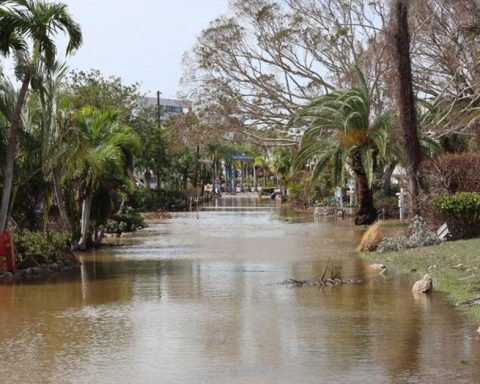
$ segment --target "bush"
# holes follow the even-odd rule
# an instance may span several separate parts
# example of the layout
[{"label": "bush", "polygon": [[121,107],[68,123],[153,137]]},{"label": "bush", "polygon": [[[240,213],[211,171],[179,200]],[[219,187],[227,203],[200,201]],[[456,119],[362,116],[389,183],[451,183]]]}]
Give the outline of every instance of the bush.
[{"label": "bush", "polygon": [[433,245],[440,243],[441,241],[435,232],[429,230],[423,218],[419,216],[415,216],[409,226],[411,234],[410,236],[385,237],[378,245],[377,251],[381,252],[398,251],[406,250],[407,249]]},{"label": "bush", "polygon": [[106,230],[107,233],[113,233],[120,234],[123,232],[133,232],[144,227],[144,222],[142,218],[138,212],[131,211],[123,213],[114,215],[107,221]]},{"label": "bush", "polygon": [[423,167],[425,176],[424,185],[432,194],[452,194],[458,192],[480,192],[480,172],[477,171],[480,169],[480,153],[465,153],[461,154],[445,154],[432,161],[425,163]]},{"label": "bush", "polygon": [[452,238],[456,239],[471,238],[480,236],[480,193],[465,192],[461,192],[439,198],[434,201],[434,206],[444,218],[452,235]]},{"label": "bush", "polygon": [[374,204],[377,209],[379,213],[384,219],[393,218],[398,218],[399,214],[398,201],[398,197],[394,195],[395,196],[382,196],[381,193],[374,193]]},{"label": "bush", "polygon": [[144,188],[142,189],[138,189],[130,196],[129,203],[135,210],[142,212],[147,212],[163,210],[172,211],[180,211],[188,209],[188,199],[185,192],[177,190],[161,190]]},{"label": "bush", "polygon": [[303,181],[298,183],[291,183],[289,187],[289,198],[294,205],[300,207],[305,208],[316,205],[323,201],[327,198],[331,199],[331,189],[327,189],[324,184],[317,180],[307,179]]},{"label": "bush", "polygon": [[14,240],[17,256],[23,259],[30,256],[40,263],[54,262],[63,258],[66,254],[70,253],[70,248],[69,243],[70,235],[65,232],[49,230],[50,231],[33,231],[25,230],[20,234],[15,234]]},{"label": "bush", "polygon": [[357,252],[368,252],[373,251],[377,249],[378,245],[382,240],[383,238],[380,232],[381,222],[377,220],[374,224],[369,227],[362,237],[360,244],[356,247]]}]

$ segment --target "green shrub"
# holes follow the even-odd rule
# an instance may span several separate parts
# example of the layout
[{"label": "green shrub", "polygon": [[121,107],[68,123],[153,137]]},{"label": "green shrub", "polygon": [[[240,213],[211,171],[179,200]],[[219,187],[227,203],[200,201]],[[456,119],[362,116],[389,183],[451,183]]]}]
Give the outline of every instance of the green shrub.
[{"label": "green shrub", "polygon": [[480,236],[480,193],[466,192],[460,192],[452,195],[444,196],[435,200],[433,204],[436,210],[443,216],[454,239],[472,238]]},{"label": "green shrub", "polygon": [[184,191],[176,190],[161,190],[144,188],[142,189],[138,189],[130,196],[129,203],[135,210],[142,212],[148,212],[165,210],[170,211],[180,211],[188,209],[188,199],[186,194]]},{"label": "green shrub", "polygon": [[144,222],[142,218],[138,212],[131,211],[127,212],[113,215],[107,222],[106,231],[108,233],[115,233],[120,234],[123,232],[133,232],[144,227]]},{"label": "green shrub", "polygon": [[38,263],[54,262],[63,258],[70,250],[69,241],[71,236],[65,232],[49,230],[50,231],[33,231],[25,230],[20,234],[15,234],[14,238],[14,242],[17,253],[17,257],[21,259],[28,257],[33,257]]},{"label": "green shrub", "polygon": [[324,202],[326,198],[330,200],[332,194],[331,190],[325,187],[322,182],[318,180],[307,179],[303,181],[296,183],[291,183],[289,186],[289,197],[294,205],[300,207],[305,208],[317,205],[322,202]]}]

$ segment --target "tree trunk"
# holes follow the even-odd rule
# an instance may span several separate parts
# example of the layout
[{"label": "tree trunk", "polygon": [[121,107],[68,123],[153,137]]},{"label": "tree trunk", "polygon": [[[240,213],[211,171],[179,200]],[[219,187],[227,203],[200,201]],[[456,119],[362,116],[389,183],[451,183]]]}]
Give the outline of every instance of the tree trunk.
[{"label": "tree trunk", "polygon": [[198,183],[199,169],[199,161],[200,153],[199,155],[200,147],[197,143],[196,147],[195,164],[194,174],[193,185],[194,188],[197,188]]},{"label": "tree trunk", "polygon": [[256,192],[258,191],[257,184],[257,179],[256,168],[254,164],[253,166],[253,170],[254,186],[254,191]]},{"label": "tree trunk", "polygon": [[[143,173],[145,184],[145,188],[150,189],[151,187],[151,176],[152,176],[151,172],[147,169],[146,171],[145,169],[144,175]],[[158,181],[157,182],[158,184]]]},{"label": "tree trunk", "polygon": [[384,170],[383,176],[382,179],[382,194],[383,196],[387,196],[390,190],[391,186],[391,178],[396,167],[398,163],[397,161],[393,160],[387,164],[387,165]]},{"label": "tree trunk", "polygon": [[55,197],[58,209],[60,214],[60,218],[62,223],[62,229],[72,235],[72,227],[66,210],[65,197],[62,189],[59,183],[59,178],[57,170],[53,170],[53,184]]},{"label": "tree trunk", "polygon": [[93,186],[91,180],[87,186],[84,199],[82,203],[81,229],[81,237],[78,243],[78,250],[86,250],[89,233],[91,209],[93,198]]},{"label": "tree trunk", "polygon": [[27,75],[24,80],[18,97],[11,123],[10,132],[7,144],[6,155],[6,161],[4,169],[4,175],[2,196],[0,208],[0,232],[6,231],[7,221],[9,210],[9,206],[14,174],[14,168],[16,152],[18,127],[20,122],[21,113],[26,97],[29,85],[31,80],[31,76]]},{"label": "tree trunk", "polygon": [[353,151],[351,156],[352,168],[356,176],[358,187],[358,195],[359,209],[356,214],[355,219],[355,225],[371,225],[377,218],[378,214],[373,202],[373,194],[368,182],[367,176],[363,167],[362,157],[358,149]]},{"label": "tree trunk", "polygon": [[420,213],[417,199],[419,191],[419,183],[418,176],[421,159],[421,148],[417,130],[415,99],[414,95],[410,53],[410,37],[408,21],[408,12],[409,0],[394,0],[394,44],[397,64],[398,82],[398,100],[400,112],[400,123],[403,133],[403,139],[406,156],[406,170],[408,178],[408,186],[410,197],[409,201],[410,211],[414,214]]}]

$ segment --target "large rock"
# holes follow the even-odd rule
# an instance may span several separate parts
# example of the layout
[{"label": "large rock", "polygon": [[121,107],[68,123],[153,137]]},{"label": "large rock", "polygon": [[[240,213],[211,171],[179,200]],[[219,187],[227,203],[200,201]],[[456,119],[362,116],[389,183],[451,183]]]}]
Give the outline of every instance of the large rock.
[{"label": "large rock", "polygon": [[428,293],[432,291],[433,283],[432,277],[430,275],[426,274],[421,280],[416,281],[412,288],[412,292],[417,293]]}]

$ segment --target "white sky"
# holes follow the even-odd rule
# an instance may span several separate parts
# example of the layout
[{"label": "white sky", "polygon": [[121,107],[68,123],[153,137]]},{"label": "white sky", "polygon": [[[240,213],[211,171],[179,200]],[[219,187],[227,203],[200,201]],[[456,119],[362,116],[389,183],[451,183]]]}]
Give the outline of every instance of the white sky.
[{"label": "white sky", "polygon": [[[71,68],[86,70],[92,68],[100,70],[104,76],[114,75],[121,77],[124,83],[129,84],[135,82],[141,83],[141,90],[154,97],[158,89],[162,92],[162,97],[174,97],[180,89],[178,83],[181,76],[181,61],[183,53],[191,48],[197,35],[213,20],[227,11],[228,0],[60,0],[68,6],[70,12],[81,25],[84,39],[83,45],[75,55],[66,60]],[[65,50],[57,52],[63,56]]]}]

